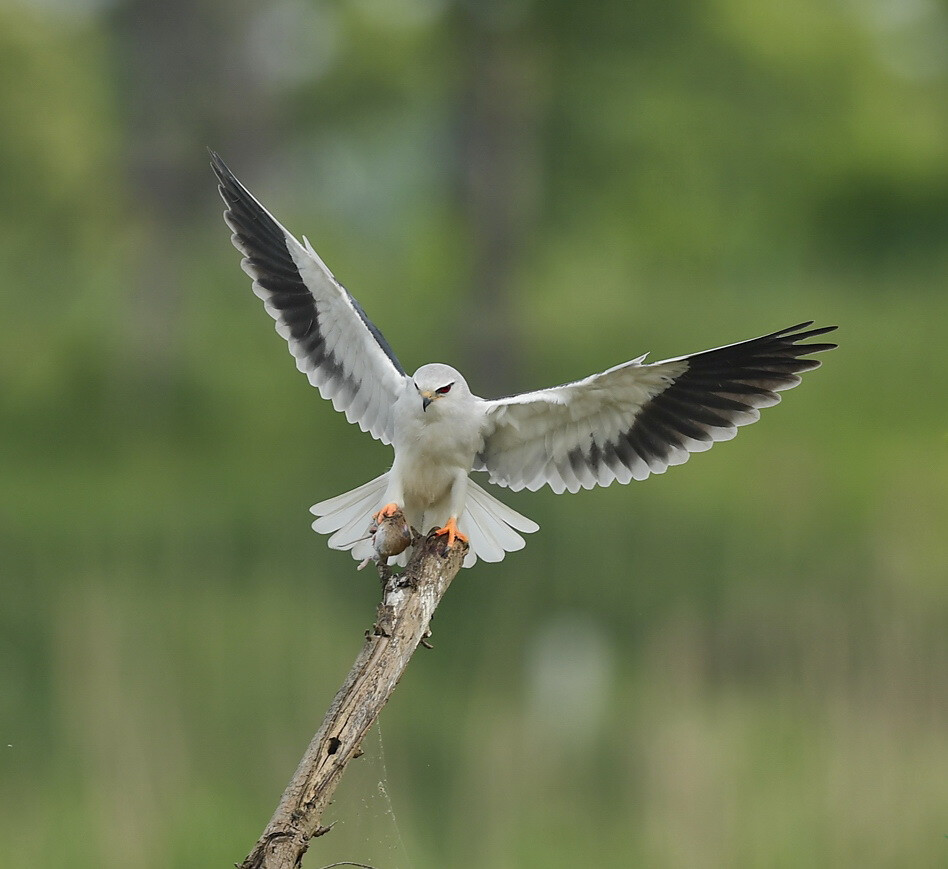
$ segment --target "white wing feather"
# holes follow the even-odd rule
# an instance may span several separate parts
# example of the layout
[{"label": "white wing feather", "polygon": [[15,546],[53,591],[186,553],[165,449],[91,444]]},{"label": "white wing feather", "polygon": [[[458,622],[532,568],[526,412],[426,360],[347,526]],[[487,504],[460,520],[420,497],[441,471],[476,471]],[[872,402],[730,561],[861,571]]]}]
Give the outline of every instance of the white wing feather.
[{"label": "white wing feather", "polygon": [[837,327],[810,328],[808,322],[744,342],[646,365],[644,356],[576,382],[487,403],[485,442],[474,469],[488,471],[491,482],[512,488],[536,490],[547,484],[558,493],[643,479],[687,461],[692,453],[707,450],[716,442],[734,438],[738,427],[757,421],[760,409],[780,401],[779,391],[798,385],[800,373],[820,366],[819,360],[799,358],[837,345],[796,343],[833,330]]},{"label": "white wing feather", "polygon": [[219,179],[221,196],[228,207],[223,216],[233,232],[233,245],[244,255],[241,266],[253,280],[253,292],[262,299],[266,310],[276,322],[275,329],[287,342],[298,368],[337,411],[386,444],[393,440],[393,405],[408,379],[390,346],[356,301],[335,278],[305,238],[302,245],[241,184],[216,154],[212,154],[212,166]]}]

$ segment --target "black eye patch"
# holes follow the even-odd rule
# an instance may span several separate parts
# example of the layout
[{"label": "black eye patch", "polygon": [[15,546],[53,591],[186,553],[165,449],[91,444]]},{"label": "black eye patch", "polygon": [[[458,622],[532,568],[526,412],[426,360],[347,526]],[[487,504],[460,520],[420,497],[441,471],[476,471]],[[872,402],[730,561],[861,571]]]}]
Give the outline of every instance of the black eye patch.
[{"label": "black eye patch", "polygon": [[436,393],[440,395],[444,395],[450,392],[453,383],[444,386],[436,389]]}]

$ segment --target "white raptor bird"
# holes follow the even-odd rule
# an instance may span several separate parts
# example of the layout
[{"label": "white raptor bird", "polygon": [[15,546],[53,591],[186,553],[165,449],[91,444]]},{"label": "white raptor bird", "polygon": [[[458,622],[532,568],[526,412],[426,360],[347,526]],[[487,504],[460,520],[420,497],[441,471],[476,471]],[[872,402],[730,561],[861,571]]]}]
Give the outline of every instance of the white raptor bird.
[{"label": "white raptor bird", "polygon": [[736,435],[737,427],[757,421],[760,408],[777,404],[780,391],[797,386],[800,373],[821,365],[805,356],[836,347],[830,343],[800,343],[837,327],[810,328],[810,321],[740,343],[646,365],[644,355],[576,382],[490,401],[473,395],[461,373],[446,364],[426,364],[409,376],[391,348],[351,294],[334,277],[304,236],[302,244],[256,200],[212,151],[212,166],[219,180],[233,243],[243,255],[241,264],[307,380],[349,420],[395,450],[391,470],[353,490],[313,506],[315,531],[330,534],[329,547],[349,551],[359,561],[373,554],[366,531],[372,518],[389,515],[401,506],[411,524],[422,531],[435,526],[451,546],[457,539],[470,541],[465,567],[480,559],[493,563],[526,544],[520,534],[537,531],[539,525],[509,508],[468,478],[471,471],[486,471],[490,482],[516,490],[549,486],[557,493],[644,479]]}]

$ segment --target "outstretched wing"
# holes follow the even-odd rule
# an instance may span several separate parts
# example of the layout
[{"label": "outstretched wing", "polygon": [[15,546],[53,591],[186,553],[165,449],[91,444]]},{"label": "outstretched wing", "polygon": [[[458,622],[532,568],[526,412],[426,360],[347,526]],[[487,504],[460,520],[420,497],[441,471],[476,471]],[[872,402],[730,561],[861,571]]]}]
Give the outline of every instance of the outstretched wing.
[{"label": "outstretched wing", "polygon": [[653,364],[643,364],[644,356],[573,383],[489,402],[484,446],[474,468],[488,471],[492,482],[518,490],[549,486],[558,493],[639,480],[687,461],[691,453],[709,449],[716,442],[734,438],[738,427],[757,421],[760,409],[780,402],[778,392],[798,385],[801,373],[819,367],[820,361],[802,357],[836,347],[829,343],[798,343],[834,330],[835,326],[812,329],[810,321],[759,338]]},{"label": "outstretched wing", "polygon": [[393,440],[393,405],[407,377],[394,352],[351,294],[339,283],[305,239],[305,247],[275,219],[236,178],[216,153],[211,152],[211,165],[218,178],[220,193],[227,207],[223,217],[233,232],[232,243],[244,256],[240,265],[253,280],[253,292],[264,301],[265,309],[276,322],[276,331],[286,340],[298,367],[325,398],[330,399],[335,409],[345,412],[346,418],[386,444]]}]

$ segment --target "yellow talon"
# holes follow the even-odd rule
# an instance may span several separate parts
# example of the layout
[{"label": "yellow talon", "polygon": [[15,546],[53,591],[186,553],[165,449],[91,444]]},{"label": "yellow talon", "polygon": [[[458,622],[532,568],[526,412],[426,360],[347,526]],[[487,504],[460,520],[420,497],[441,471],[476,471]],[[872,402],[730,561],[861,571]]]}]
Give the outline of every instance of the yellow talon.
[{"label": "yellow talon", "polygon": [[383,507],[378,512],[373,515],[373,518],[377,525],[382,523],[383,519],[388,518],[396,514],[400,509],[396,503],[390,502]]},{"label": "yellow talon", "polygon": [[468,537],[457,529],[457,522],[455,517],[451,517],[444,527],[435,530],[435,534],[439,536],[448,535],[448,547],[453,547],[456,539],[466,543],[468,542]]}]

